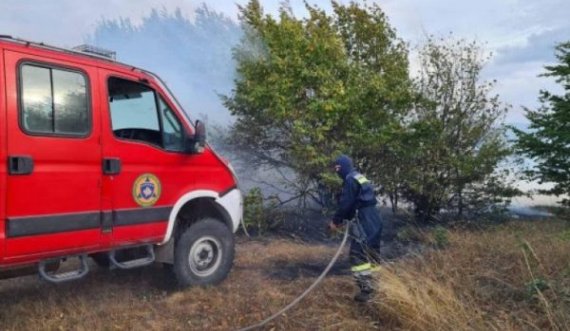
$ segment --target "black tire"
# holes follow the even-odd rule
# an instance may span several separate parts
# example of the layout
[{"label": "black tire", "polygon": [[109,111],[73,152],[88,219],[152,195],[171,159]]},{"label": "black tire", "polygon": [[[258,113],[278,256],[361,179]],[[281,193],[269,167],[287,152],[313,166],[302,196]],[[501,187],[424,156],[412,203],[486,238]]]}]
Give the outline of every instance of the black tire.
[{"label": "black tire", "polygon": [[176,242],[174,252],[174,261],[173,270],[178,283],[181,287],[215,285],[223,281],[229,273],[233,264],[235,250],[234,243],[234,236],[231,230],[223,223],[213,218],[205,218],[189,226],[181,235]]}]

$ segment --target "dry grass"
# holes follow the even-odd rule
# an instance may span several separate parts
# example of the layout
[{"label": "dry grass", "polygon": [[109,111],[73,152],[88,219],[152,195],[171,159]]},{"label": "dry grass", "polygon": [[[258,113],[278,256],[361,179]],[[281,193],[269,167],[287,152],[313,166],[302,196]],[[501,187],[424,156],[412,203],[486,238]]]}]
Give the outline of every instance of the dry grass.
[{"label": "dry grass", "polygon": [[[269,242],[245,242],[238,244],[236,263],[228,279],[218,287],[178,290],[169,283],[169,279],[161,266],[156,266],[129,271],[107,271],[93,266],[94,270],[86,279],[68,284],[53,285],[42,282],[32,276],[0,282],[0,330],[232,330],[255,323],[281,308],[303,291],[321,271],[335,251],[335,246],[307,245],[281,240],[273,240]],[[351,304],[351,298],[355,289],[349,274],[336,272],[329,277],[295,309],[269,326],[266,330],[372,330],[375,322],[372,315],[364,312]]]},{"label": "dry grass", "polygon": [[[538,329],[567,330],[570,324],[570,226],[557,222],[516,223],[483,232],[451,231],[449,248],[384,265],[378,273],[381,291],[376,302],[367,306],[355,305],[351,299],[356,287],[346,270],[346,261],[295,309],[269,326],[265,330],[528,330]],[[236,264],[230,276],[221,286],[206,289],[196,288],[179,291],[172,287],[163,269],[158,266],[127,272],[97,269],[84,280],[56,286],[39,281],[33,276],[0,282],[0,330],[163,330],[232,330],[258,321],[279,309],[308,287],[333,254],[336,247],[321,245],[309,245],[283,240],[273,240],[266,242],[243,242],[239,244]]]},{"label": "dry grass", "polygon": [[512,223],[482,232],[451,231],[450,236],[450,247],[446,250],[430,252],[422,256],[383,266],[378,275],[381,292],[376,304],[383,324],[391,327],[413,330],[570,330],[570,248],[569,225],[561,222],[543,221],[530,223]]}]

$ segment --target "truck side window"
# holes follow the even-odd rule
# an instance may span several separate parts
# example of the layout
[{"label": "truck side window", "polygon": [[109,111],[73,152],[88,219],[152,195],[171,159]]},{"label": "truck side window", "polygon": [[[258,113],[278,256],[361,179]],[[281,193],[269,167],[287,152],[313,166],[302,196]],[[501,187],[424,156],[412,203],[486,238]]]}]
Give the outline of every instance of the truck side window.
[{"label": "truck side window", "polygon": [[30,134],[84,136],[90,132],[91,127],[87,87],[87,80],[85,76],[78,72],[32,64],[23,64],[20,68],[21,89],[20,93],[21,105],[20,123],[24,131]]},{"label": "truck side window", "polygon": [[111,113],[112,129],[115,136],[119,138],[142,141],[162,147],[162,138],[159,119],[157,109],[156,95],[152,89],[146,85],[118,78],[111,77],[108,82],[110,111]]},{"label": "truck side window", "polygon": [[159,96],[159,104],[160,114],[163,126],[163,135],[164,149],[171,151],[184,151],[184,130],[182,125],[173,111],[163,99]]}]

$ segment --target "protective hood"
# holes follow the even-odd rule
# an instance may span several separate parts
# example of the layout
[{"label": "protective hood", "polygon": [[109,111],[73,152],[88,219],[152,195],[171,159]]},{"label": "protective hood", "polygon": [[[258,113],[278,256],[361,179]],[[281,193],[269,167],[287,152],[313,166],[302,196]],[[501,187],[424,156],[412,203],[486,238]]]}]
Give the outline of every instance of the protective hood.
[{"label": "protective hood", "polygon": [[344,180],[347,176],[353,169],[353,163],[351,158],[346,155],[341,155],[335,160],[334,164],[340,166],[340,170],[336,173]]}]

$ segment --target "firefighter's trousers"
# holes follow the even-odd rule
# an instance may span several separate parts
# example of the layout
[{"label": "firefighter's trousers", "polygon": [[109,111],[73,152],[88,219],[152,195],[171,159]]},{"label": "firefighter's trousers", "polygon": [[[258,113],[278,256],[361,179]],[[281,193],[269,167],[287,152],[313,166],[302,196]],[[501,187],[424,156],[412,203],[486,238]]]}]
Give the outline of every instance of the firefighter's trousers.
[{"label": "firefighter's trousers", "polygon": [[350,223],[350,235],[351,239],[350,250],[350,256],[351,270],[361,291],[366,291],[371,292],[373,289],[371,275],[373,264],[377,263],[379,259],[380,244],[382,229],[382,221],[379,213],[375,206],[371,206],[358,209],[356,220]]}]

